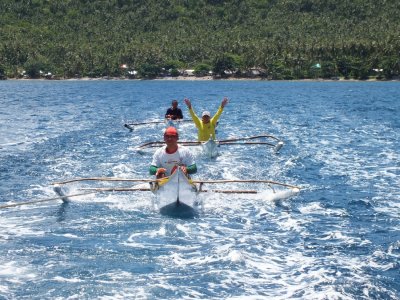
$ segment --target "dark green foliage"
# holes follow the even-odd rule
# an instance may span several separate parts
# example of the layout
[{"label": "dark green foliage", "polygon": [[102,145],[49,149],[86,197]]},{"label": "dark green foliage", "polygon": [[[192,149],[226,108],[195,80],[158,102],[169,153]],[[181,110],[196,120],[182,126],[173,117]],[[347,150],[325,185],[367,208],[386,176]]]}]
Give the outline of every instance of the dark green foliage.
[{"label": "dark green foliage", "polygon": [[215,75],[220,75],[218,76],[224,77],[227,75],[226,72],[230,72],[227,74],[234,73],[236,69],[236,64],[233,55],[225,54],[221,56],[216,58],[213,64],[213,71]]},{"label": "dark green foliage", "polygon": [[45,74],[46,72],[43,70],[49,70],[49,68],[45,61],[44,60],[38,59],[31,59],[24,64],[24,68],[26,72],[26,75],[33,79],[39,78]]},{"label": "dark green foliage", "polygon": [[[0,63],[7,77],[17,77],[24,70],[34,77],[38,76],[38,71],[51,72],[58,77],[95,76],[125,76],[127,71],[119,66],[126,64],[130,70],[139,71],[139,77],[152,78],[159,76],[177,76],[182,68],[194,69],[197,76],[205,75],[208,68],[213,70],[217,76],[245,76],[252,67],[266,69],[265,77],[276,79],[321,78],[341,77],[363,79],[375,76],[384,79],[394,78],[400,76],[400,22],[398,16],[400,1],[348,0],[175,0],[168,1],[150,0],[96,0],[92,1],[80,0],[57,1],[39,0],[1,0],[0,5]],[[322,66],[317,69],[311,67],[318,63]]]},{"label": "dark green foliage", "polygon": [[5,73],[5,69],[0,63],[0,80],[2,80],[6,79]]},{"label": "dark green foliage", "polygon": [[161,71],[160,67],[154,64],[145,63],[140,66],[138,71],[140,76],[143,78],[149,79],[153,79],[157,77],[161,72]]},{"label": "dark green foliage", "polygon": [[180,75],[180,71],[177,69],[173,68],[172,70],[171,68],[170,75],[170,76],[174,77],[178,77]]},{"label": "dark green foliage", "polygon": [[203,63],[196,65],[194,69],[194,74],[197,76],[205,76],[209,75],[209,73],[212,69],[212,67],[210,65]]}]

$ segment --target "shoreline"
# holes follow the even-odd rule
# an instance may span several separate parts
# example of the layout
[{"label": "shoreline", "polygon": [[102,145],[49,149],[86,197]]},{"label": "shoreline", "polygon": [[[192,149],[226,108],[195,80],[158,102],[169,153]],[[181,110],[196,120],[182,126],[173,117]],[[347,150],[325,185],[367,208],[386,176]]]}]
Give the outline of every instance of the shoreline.
[{"label": "shoreline", "polygon": [[119,77],[105,77],[93,78],[89,77],[73,78],[52,78],[54,79],[40,78],[35,79],[29,78],[8,78],[1,81],[254,81],[287,82],[353,82],[395,82],[400,81],[400,78],[390,79],[381,79],[371,78],[363,80],[357,79],[344,79],[346,78],[328,79],[319,78],[313,79],[284,79],[280,80],[276,79],[258,78],[236,78],[232,77],[226,78],[215,78],[211,76],[198,77],[192,76],[178,76],[176,77],[160,77],[152,79],[133,78]]}]

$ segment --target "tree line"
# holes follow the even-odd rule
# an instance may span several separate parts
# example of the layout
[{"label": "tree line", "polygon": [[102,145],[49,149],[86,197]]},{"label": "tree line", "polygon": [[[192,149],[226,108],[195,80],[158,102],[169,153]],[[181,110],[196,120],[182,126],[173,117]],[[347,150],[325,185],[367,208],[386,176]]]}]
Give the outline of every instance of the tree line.
[{"label": "tree line", "polygon": [[0,78],[17,78],[22,76],[58,78],[89,77],[118,77],[153,78],[161,76],[178,76],[186,69],[193,69],[196,76],[212,75],[218,77],[239,77],[258,76],[272,79],[343,78],[367,79],[372,76],[383,79],[398,78],[400,73],[400,22],[397,14],[400,9],[400,1],[348,0],[109,0],[54,0],[1,0],[0,5]]}]

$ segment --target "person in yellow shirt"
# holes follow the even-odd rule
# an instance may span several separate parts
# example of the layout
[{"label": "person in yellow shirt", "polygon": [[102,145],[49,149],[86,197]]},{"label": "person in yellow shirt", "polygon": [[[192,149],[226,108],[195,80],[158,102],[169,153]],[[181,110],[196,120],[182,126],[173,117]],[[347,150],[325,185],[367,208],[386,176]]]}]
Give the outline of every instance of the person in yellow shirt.
[{"label": "person in yellow shirt", "polygon": [[209,140],[210,136],[215,140],[216,139],[215,134],[215,130],[218,120],[222,113],[224,108],[228,102],[228,98],[225,97],[222,101],[220,106],[218,110],[215,115],[211,118],[210,111],[203,111],[201,119],[197,116],[192,107],[190,99],[185,98],[184,101],[188,108],[193,121],[195,125],[198,130],[198,141],[205,141]]}]

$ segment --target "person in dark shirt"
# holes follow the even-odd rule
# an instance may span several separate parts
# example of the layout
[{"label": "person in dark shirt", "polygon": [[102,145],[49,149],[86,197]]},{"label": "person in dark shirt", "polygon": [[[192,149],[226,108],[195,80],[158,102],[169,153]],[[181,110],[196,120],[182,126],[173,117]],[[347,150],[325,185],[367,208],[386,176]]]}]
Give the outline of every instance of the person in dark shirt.
[{"label": "person in dark shirt", "polygon": [[167,119],[174,120],[179,120],[183,119],[183,115],[181,110],[182,109],[178,108],[178,102],[177,100],[173,100],[172,102],[172,106],[169,108],[168,109],[165,115],[166,120]]}]

